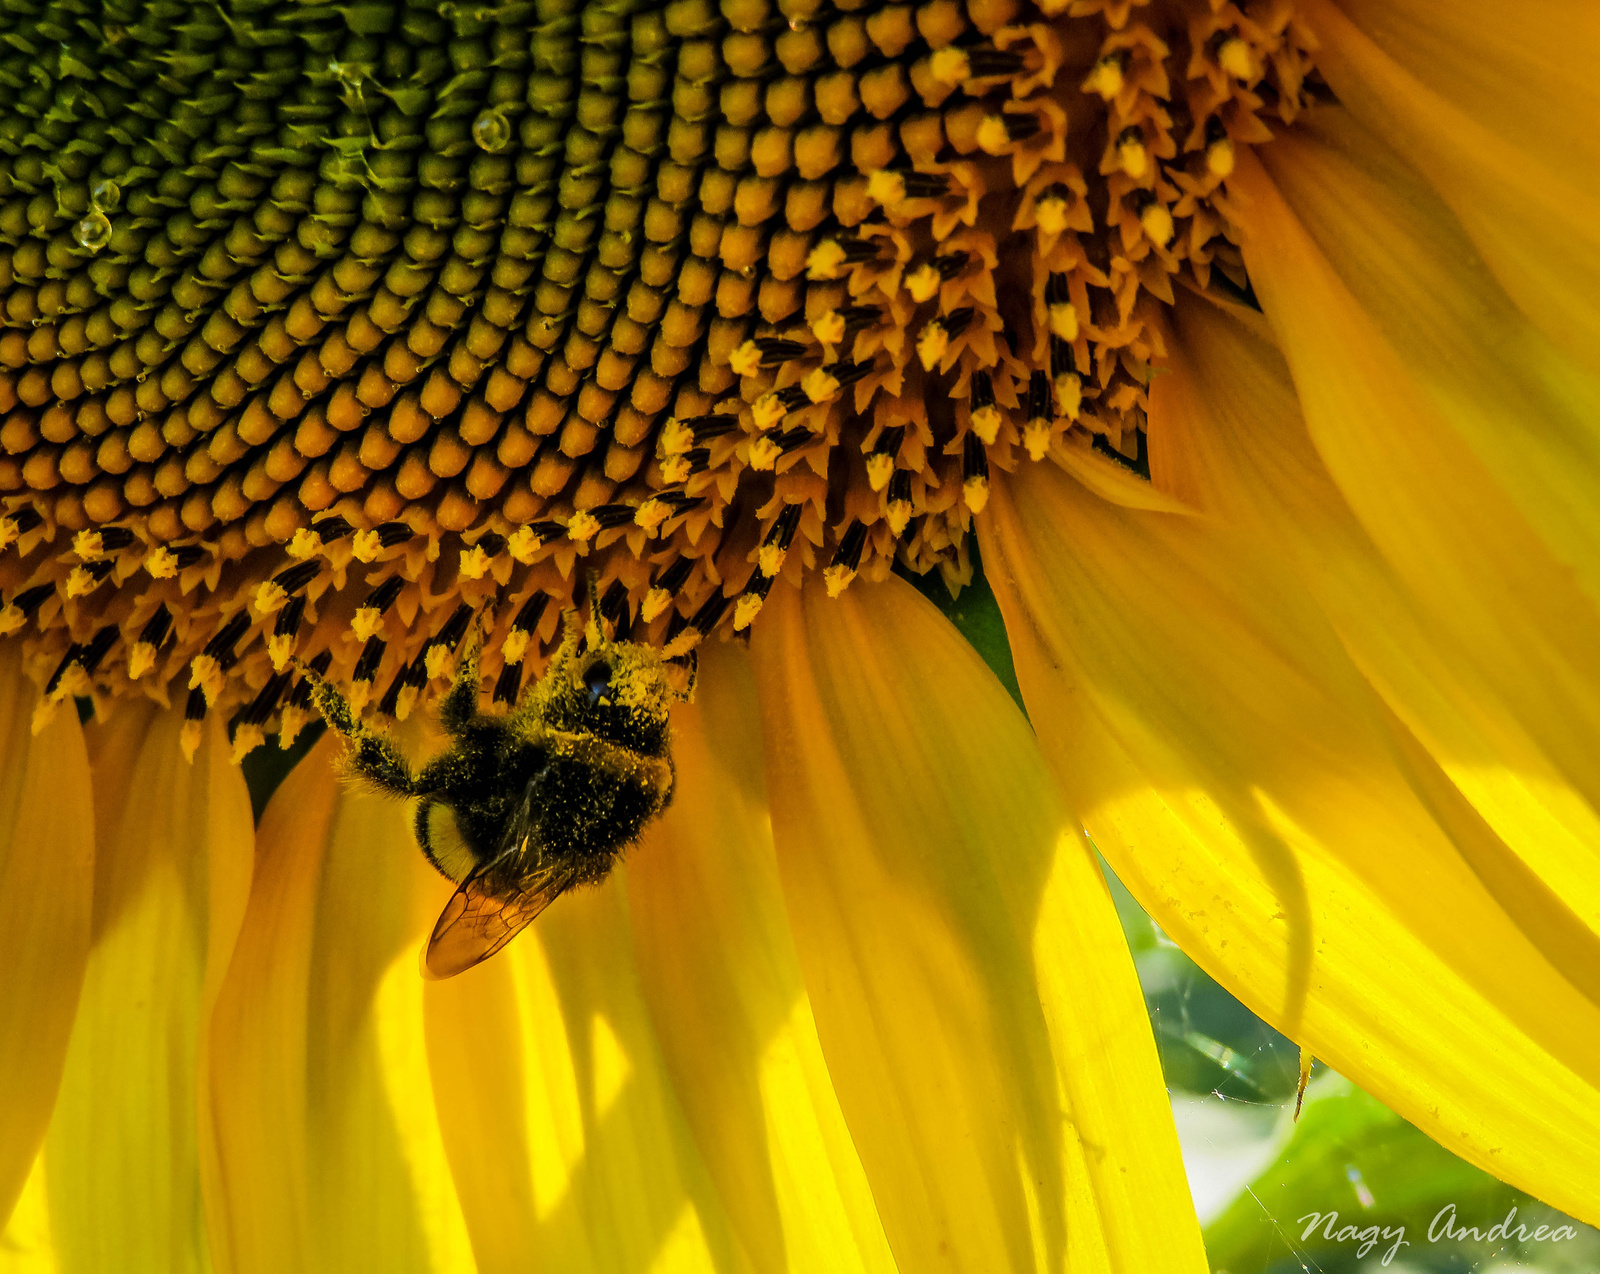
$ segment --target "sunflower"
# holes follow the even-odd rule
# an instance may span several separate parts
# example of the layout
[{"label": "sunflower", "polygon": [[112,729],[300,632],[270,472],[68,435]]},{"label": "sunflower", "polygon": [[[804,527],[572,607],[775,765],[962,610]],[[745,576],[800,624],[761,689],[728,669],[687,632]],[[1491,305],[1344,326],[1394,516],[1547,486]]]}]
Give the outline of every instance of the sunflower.
[{"label": "sunflower", "polygon": [[[513,1266],[548,1251],[553,1266],[1201,1267],[1143,1009],[1084,830],[1166,930],[1247,1004],[1463,1156],[1581,1218],[1597,1216],[1585,1182],[1600,1145],[1596,987],[1596,323],[1595,16],[1577,4],[1511,17],[1488,5],[971,0],[900,4],[679,0],[653,9],[541,0],[490,5],[7,5],[0,148],[0,586],[8,758],[0,905],[20,955],[0,999],[0,1069],[10,1095],[0,1186],[79,1263],[138,1250],[152,1267]],[[608,885],[568,899],[482,971],[424,990],[409,956],[441,896],[393,807],[337,789],[324,740],[273,800],[255,840],[236,760],[309,719],[307,664],[423,749],[426,713],[477,614],[496,705],[515,702],[589,573],[609,623],[704,667],[700,703],[680,714],[676,803]],[[892,570],[971,582],[975,536],[1006,619],[1034,736],[968,647]]]},{"label": "sunflower", "polygon": [[[8,670],[9,755],[27,755],[11,862],[34,869],[36,882],[8,876],[5,896],[42,968],[16,994],[33,1049],[65,1064],[10,1108],[18,1151],[49,1120],[43,1148],[12,1230],[72,1267],[262,1269],[566,1269],[1140,1268],[1204,1266],[1142,1000],[1098,867],[1058,802],[1022,717],[974,654],[927,603],[898,581],[837,601],[785,592],[751,657],[719,643],[705,653],[697,702],[676,720],[679,791],[660,827],[604,887],[575,894],[482,968],[442,984],[419,979],[416,948],[451,888],[410,848],[407,818],[394,802],[339,789],[330,735],[293,772],[267,808],[253,845],[249,799],[215,718],[186,764],[180,715],[133,703],[88,731],[93,778],[75,717],[60,717],[28,746],[30,686]],[[860,644],[886,653],[894,633],[914,639],[909,654],[861,661]]]}]

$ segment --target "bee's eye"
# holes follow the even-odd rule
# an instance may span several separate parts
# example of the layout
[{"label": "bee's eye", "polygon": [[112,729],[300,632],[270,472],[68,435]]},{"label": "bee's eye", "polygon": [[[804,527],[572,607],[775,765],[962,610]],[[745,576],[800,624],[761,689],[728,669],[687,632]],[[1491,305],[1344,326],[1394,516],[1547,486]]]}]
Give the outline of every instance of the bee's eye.
[{"label": "bee's eye", "polygon": [[602,661],[595,664],[584,673],[584,683],[587,688],[591,705],[596,704],[609,691],[612,672],[610,665]]}]

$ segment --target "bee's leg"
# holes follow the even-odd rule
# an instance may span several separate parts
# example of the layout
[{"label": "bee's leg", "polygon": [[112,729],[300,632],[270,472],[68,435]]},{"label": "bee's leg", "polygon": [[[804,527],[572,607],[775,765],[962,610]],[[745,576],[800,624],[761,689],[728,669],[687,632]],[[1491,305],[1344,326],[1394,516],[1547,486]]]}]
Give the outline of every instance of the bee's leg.
[{"label": "bee's leg", "polygon": [[545,676],[550,676],[567,669],[577,656],[580,645],[586,638],[585,630],[578,613],[574,608],[563,612],[564,635],[561,643],[553,654]]},{"label": "bee's leg", "polygon": [[677,693],[677,697],[680,702],[692,703],[696,692],[699,671],[698,662],[699,652],[697,648],[691,650],[682,660],[687,672],[686,682],[683,689]]},{"label": "bee's leg", "polygon": [[345,697],[332,682],[308,667],[302,667],[302,674],[311,682],[313,702],[329,726],[350,742],[344,760],[350,771],[381,791],[394,796],[407,797],[421,794],[406,761],[390,740],[360,720]]},{"label": "bee's leg", "polygon": [[441,723],[446,730],[453,734],[459,733],[477,716],[481,686],[479,664],[482,642],[482,629],[475,623],[466,637],[451,688],[440,701],[439,708]]},{"label": "bee's leg", "polygon": [[[548,665],[540,680],[540,685],[550,679],[575,676],[573,666],[585,633],[576,609],[567,609],[562,616],[565,631],[561,643],[552,655]],[[540,709],[540,695],[530,686],[523,694],[508,721],[515,728],[525,730],[538,723]]]},{"label": "bee's leg", "polygon": [[604,618],[602,614],[597,572],[593,568],[586,570],[586,593],[589,605],[589,618],[583,630],[590,649],[598,649],[607,644]]}]

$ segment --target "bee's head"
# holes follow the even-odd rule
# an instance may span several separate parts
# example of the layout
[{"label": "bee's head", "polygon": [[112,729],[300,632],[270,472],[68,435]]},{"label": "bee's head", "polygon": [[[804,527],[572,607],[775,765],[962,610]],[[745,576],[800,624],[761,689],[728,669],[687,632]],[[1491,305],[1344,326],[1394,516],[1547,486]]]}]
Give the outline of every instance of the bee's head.
[{"label": "bee's head", "polygon": [[563,730],[593,734],[640,750],[653,750],[666,740],[671,704],[682,697],[669,683],[667,664],[654,647],[611,637],[597,600],[594,580],[591,576],[589,621],[580,627],[576,615],[569,615],[568,636],[538,689],[540,718]]},{"label": "bee's head", "polygon": [[598,646],[582,645],[562,667],[553,667],[544,689],[543,719],[555,727],[581,733],[590,733],[637,750],[653,750],[666,739],[671,704],[676,697],[668,682],[665,663],[655,648],[626,641],[606,641]]}]

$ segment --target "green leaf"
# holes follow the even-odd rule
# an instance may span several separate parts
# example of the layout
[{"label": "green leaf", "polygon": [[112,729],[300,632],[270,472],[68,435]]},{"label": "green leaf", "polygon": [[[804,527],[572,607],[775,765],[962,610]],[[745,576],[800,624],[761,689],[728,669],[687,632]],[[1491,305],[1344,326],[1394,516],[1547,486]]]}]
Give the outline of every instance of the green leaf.
[{"label": "green leaf", "polygon": [[[1457,1158],[1366,1093],[1330,1071],[1310,1087],[1301,1118],[1279,1161],[1260,1174],[1204,1232],[1211,1268],[1241,1274],[1271,1270],[1381,1269],[1384,1255],[1399,1240],[1392,1263],[1413,1270],[1462,1270],[1517,1251],[1534,1258],[1565,1261],[1580,1255],[1568,1242],[1518,1242],[1488,1236],[1513,1208],[1530,1233],[1537,1224],[1571,1225],[1586,1244],[1600,1241],[1600,1235]],[[1479,1240],[1443,1233],[1451,1217],[1455,1227],[1477,1229]]]}]

